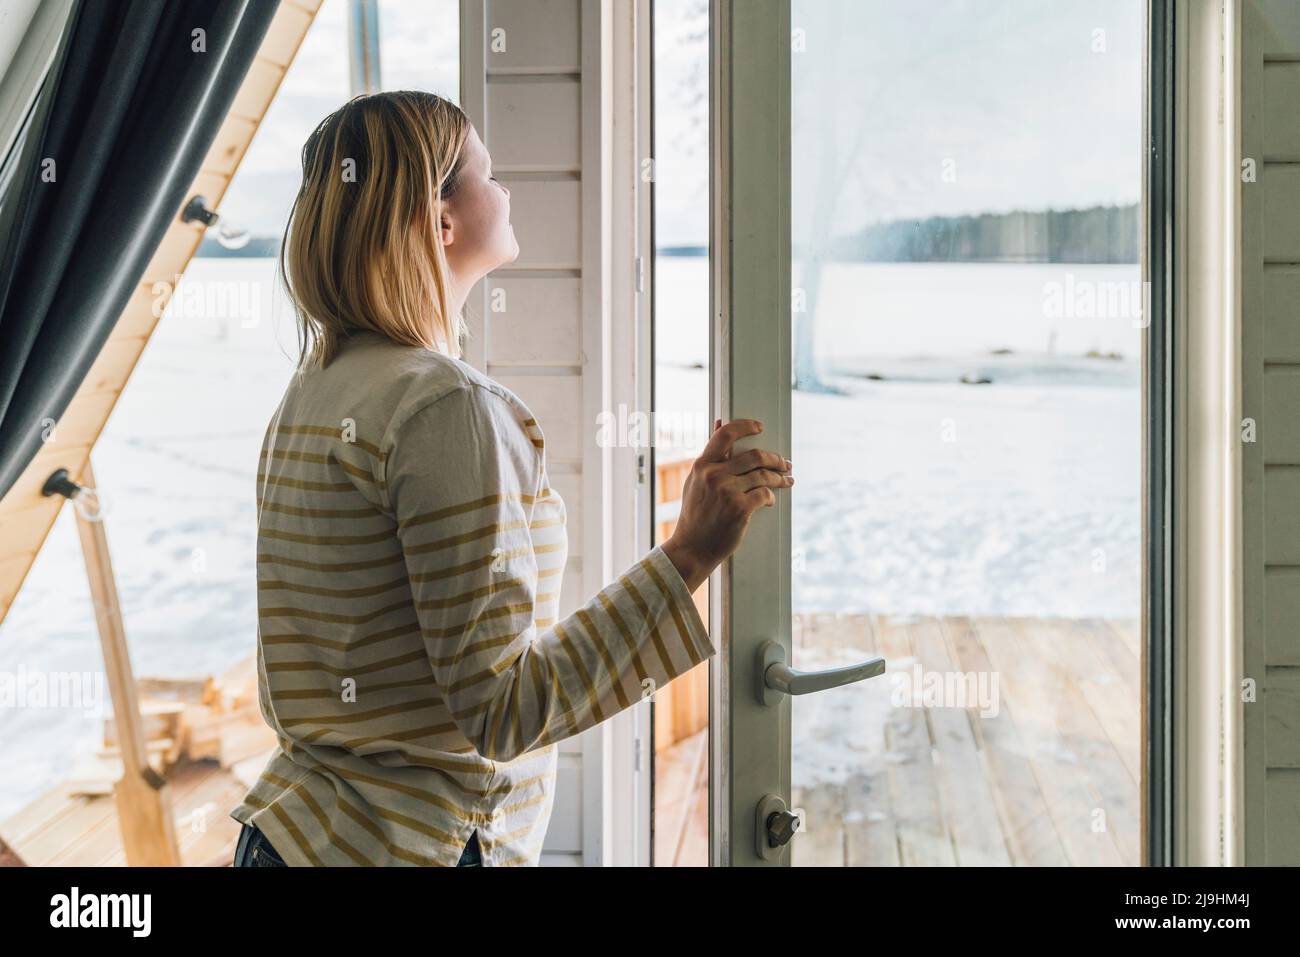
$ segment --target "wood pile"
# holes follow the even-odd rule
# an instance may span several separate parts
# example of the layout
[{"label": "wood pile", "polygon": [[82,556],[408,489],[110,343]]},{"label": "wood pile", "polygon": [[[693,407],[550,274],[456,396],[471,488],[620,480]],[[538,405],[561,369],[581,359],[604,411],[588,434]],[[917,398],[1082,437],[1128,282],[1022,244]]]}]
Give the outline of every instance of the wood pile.
[{"label": "wood pile", "polygon": [[[265,722],[260,712],[255,657],[250,657],[222,676],[195,678],[137,678],[141,715],[150,765],[164,777],[177,764],[187,761],[212,761],[231,771],[243,782],[251,785],[277,745],[275,733]],[[114,782],[122,777],[122,766],[114,718],[108,716],[105,720],[102,746],[75,769],[70,777],[73,795],[111,795]]]}]

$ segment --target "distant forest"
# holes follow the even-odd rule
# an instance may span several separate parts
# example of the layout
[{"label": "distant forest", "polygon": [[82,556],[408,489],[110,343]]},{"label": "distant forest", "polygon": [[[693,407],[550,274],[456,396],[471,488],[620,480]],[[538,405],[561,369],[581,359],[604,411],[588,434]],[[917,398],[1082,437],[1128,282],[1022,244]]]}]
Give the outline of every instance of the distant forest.
[{"label": "distant forest", "polygon": [[1135,204],[1123,206],[1103,206],[1074,210],[1054,210],[956,217],[934,217],[923,220],[897,221],[870,226],[857,233],[835,239],[826,258],[838,261],[896,262],[1033,262],[1056,263],[1138,263],[1139,207]]},{"label": "distant forest", "polygon": [[[833,241],[824,261],[905,262],[971,262],[1138,263],[1139,207],[1132,204],[1121,206],[1103,206],[1074,210],[1021,211],[960,217],[936,217],[876,224]],[[691,257],[708,255],[704,245],[659,246],[659,255]],[[806,253],[796,244],[796,258]]]},{"label": "distant forest", "polygon": [[[1021,211],[958,217],[939,217],[874,224],[859,232],[835,239],[823,261],[906,262],[969,262],[1138,263],[1139,207],[1132,204],[1123,206],[1102,206],[1073,210]],[[197,255],[223,257],[276,257],[280,236],[255,237],[241,250],[227,250],[208,236],[201,244]],[[658,253],[670,256],[707,256],[704,245],[660,246]],[[800,258],[804,252],[796,245],[795,256]]]}]

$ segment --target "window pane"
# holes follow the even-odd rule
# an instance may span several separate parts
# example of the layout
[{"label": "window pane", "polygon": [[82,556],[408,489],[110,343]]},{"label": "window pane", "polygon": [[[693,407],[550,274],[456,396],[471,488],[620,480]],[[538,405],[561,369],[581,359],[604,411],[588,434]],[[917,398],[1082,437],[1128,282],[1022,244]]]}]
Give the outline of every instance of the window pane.
[{"label": "window pane", "polygon": [[1026,0],[925,0],[792,0],[793,444],[793,621],[795,666],[812,671],[884,655],[890,670],[877,679],[794,700],[793,803],[803,809],[806,829],[792,844],[797,864],[1137,864],[1139,860],[1138,736],[1141,695],[1136,626],[1140,590],[1141,291],[1137,243],[1140,201],[1143,7],[1125,0],[1054,5]]}]

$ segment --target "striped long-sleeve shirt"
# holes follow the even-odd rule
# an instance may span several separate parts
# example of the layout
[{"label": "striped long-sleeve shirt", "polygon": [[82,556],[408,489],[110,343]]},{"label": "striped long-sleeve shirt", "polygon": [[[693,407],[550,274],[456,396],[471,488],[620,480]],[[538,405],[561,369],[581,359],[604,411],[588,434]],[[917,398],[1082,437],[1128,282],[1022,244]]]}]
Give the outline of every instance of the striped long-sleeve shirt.
[{"label": "striped long-sleeve shirt", "polygon": [[454,865],[476,829],[485,866],[536,865],[553,805],[558,742],[626,709],[715,652],[686,586],[662,548],[656,547],[573,613],[557,621],[562,573],[568,556],[564,503],[548,482],[543,431],[516,394],[461,361],[423,348],[400,346],[374,333],[357,333],[328,367],[295,375],[267,431],[259,464],[257,564],[259,624],[257,657],[261,711],[279,738],[279,747],[232,817],[260,828],[289,865]]}]

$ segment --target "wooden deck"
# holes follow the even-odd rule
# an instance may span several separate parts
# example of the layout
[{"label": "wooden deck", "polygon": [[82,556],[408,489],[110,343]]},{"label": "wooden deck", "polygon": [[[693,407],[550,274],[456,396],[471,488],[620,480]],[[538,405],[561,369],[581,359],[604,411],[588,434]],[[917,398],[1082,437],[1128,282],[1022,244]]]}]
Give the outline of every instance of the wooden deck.
[{"label": "wooden deck", "polygon": [[[828,667],[880,653],[889,660],[890,675],[796,701],[794,803],[804,811],[808,829],[794,839],[794,863],[801,865],[1134,865],[1139,863],[1140,651],[1136,624],[1130,621],[950,618],[903,621],[880,617],[826,614],[796,618],[796,664],[803,668]],[[29,865],[121,866],[124,862],[114,803],[110,796],[74,797],[63,784],[0,825],[0,833]],[[656,761],[655,862],[662,867],[707,865],[707,729],[659,752]],[[187,866],[229,865],[240,828],[228,815],[248,785],[215,761],[187,761],[168,773],[182,858]],[[918,665],[923,674],[984,674],[989,691],[996,674],[996,713],[982,717],[979,700],[958,708],[895,705],[896,674],[914,674]]]},{"label": "wooden deck", "polygon": [[[795,865],[876,866],[923,865],[1137,865],[1140,861],[1139,745],[1141,704],[1140,649],[1136,622],[1110,620],[925,618],[900,621],[872,615],[802,615],[795,622],[796,666],[825,668],[877,653],[889,660],[888,676],[797,700],[794,711],[794,805],[803,809],[807,830],[793,839]],[[707,862],[707,734],[705,730],[659,753],[656,768],[655,861],[660,866],[704,866]],[[931,707],[895,702],[902,675],[913,677],[926,674],[982,676],[988,691],[996,687],[996,712],[982,717],[980,705]]]},{"label": "wooden deck", "polygon": [[[41,796],[0,825],[0,833],[27,866],[126,866],[114,798],[110,795],[71,795],[66,783]],[[215,760],[185,761],[168,774],[177,838],[184,866],[230,866],[241,827],[228,814],[243,798],[248,786]]]}]

